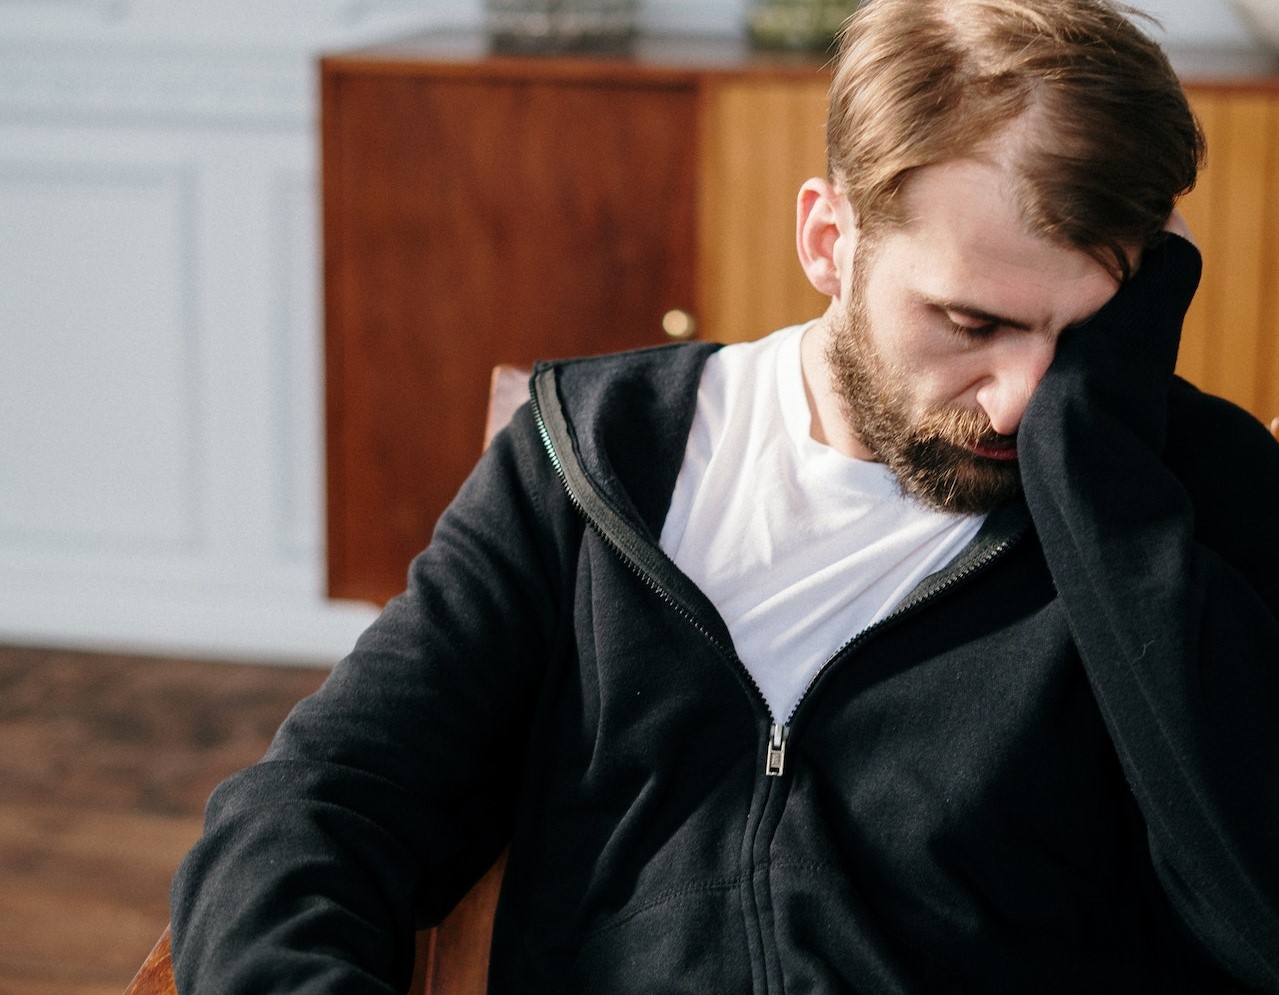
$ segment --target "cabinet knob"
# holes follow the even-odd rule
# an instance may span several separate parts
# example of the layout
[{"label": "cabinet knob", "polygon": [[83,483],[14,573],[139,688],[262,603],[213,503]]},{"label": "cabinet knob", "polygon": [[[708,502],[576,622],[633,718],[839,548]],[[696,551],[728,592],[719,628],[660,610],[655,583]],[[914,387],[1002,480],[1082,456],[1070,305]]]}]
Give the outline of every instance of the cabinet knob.
[{"label": "cabinet knob", "polygon": [[661,322],[664,333],[670,338],[676,340],[684,340],[691,339],[696,333],[696,321],[692,314],[682,309],[676,309],[668,310],[664,315]]}]

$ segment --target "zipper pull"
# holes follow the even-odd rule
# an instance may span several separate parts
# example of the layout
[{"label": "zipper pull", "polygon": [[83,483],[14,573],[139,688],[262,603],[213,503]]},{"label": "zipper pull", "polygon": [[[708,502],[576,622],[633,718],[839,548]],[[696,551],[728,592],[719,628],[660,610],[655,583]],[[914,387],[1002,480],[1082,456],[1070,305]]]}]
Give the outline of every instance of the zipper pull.
[{"label": "zipper pull", "polygon": [[782,724],[775,724],[771,727],[769,740],[766,754],[765,775],[775,777],[782,776],[784,769],[786,744],[789,733],[789,726]]}]

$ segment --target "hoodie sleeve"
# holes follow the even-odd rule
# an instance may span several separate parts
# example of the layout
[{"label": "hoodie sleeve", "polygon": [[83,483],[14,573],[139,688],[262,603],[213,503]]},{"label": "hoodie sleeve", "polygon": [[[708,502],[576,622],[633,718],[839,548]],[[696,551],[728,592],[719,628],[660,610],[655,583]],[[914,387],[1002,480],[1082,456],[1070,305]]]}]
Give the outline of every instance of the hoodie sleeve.
[{"label": "hoodie sleeve", "polygon": [[[1198,282],[1201,262],[1196,248],[1174,236],[1147,254],[1138,273],[1091,322],[1064,336],[1052,366],[1031,400],[1018,439],[1025,496],[1073,637],[1125,773],[1146,822],[1151,851],[1166,893],[1191,929],[1237,979],[1270,992],[1279,988],[1279,449],[1262,425],[1234,407],[1200,394],[1170,419],[1169,401],[1194,392],[1173,378],[1181,322]],[[1199,451],[1185,452],[1187,437]]]},{"label": "hoodie sleeve", "polygon": [[557,651],[559,588],[579,522],[565,501],[526,407],[489,450],[435,530],[430,546],[411,566],[408,591],[392,602],[315,695],[301,702],[286,720],[263,761],[221,784],[208,803],[204,833],[175,876],[171,897],[175,975],[182,995],[271,995],[275,993],[388,993],[406,990],[412,972],[414,929],[440,920],[495,858],[507,839],[531,719],[543,670]]}]

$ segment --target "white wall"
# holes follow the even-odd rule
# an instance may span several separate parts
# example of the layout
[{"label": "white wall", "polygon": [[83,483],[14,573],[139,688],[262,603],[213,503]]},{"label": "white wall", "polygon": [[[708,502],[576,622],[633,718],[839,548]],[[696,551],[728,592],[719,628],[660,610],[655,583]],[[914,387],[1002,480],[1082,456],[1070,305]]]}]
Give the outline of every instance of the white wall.
[{"label": "white wall", "polygon": [[1163,27],[1154,33],[1170,48],[1233,48],[1254,49],[1256,45],[1228,0],[1126,0],[1129,4],[1156,18]]},{"label": "white wall", "polygon": [[[46,0],[0,0],[0,640],[322,662],[336,660],[373,615],[369,606],[330,603],[323,598],[322,439],[315,55],[433,25],[478,23],[478,0]],[[1147,0],[1145,6],[1164,20],[1171,45],[1247,46],[1247,36],[1224,0]],[[742,0],[650,0],[642,15],[650,28],[718,32],[738,31]]]}]

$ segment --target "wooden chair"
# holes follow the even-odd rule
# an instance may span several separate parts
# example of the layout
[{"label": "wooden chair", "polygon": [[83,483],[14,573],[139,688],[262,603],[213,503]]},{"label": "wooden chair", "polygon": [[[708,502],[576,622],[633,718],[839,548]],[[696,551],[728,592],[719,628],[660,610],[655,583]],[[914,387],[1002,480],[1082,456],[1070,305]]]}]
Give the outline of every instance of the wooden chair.
[{"label": "wooden chair", "polygon": [[[417,957],[409,995],[482,995],[486,990],[493,919],[505,861],[503,855],[438,927],[420,931],[416,938]],[[508,422],[515,411],[528,397],[529,370],[500,364],[492,372],[483,444],[486,448],[494,435]],[[167,926],[123,995],[177,995],[173,975],[169,930]]]}]

